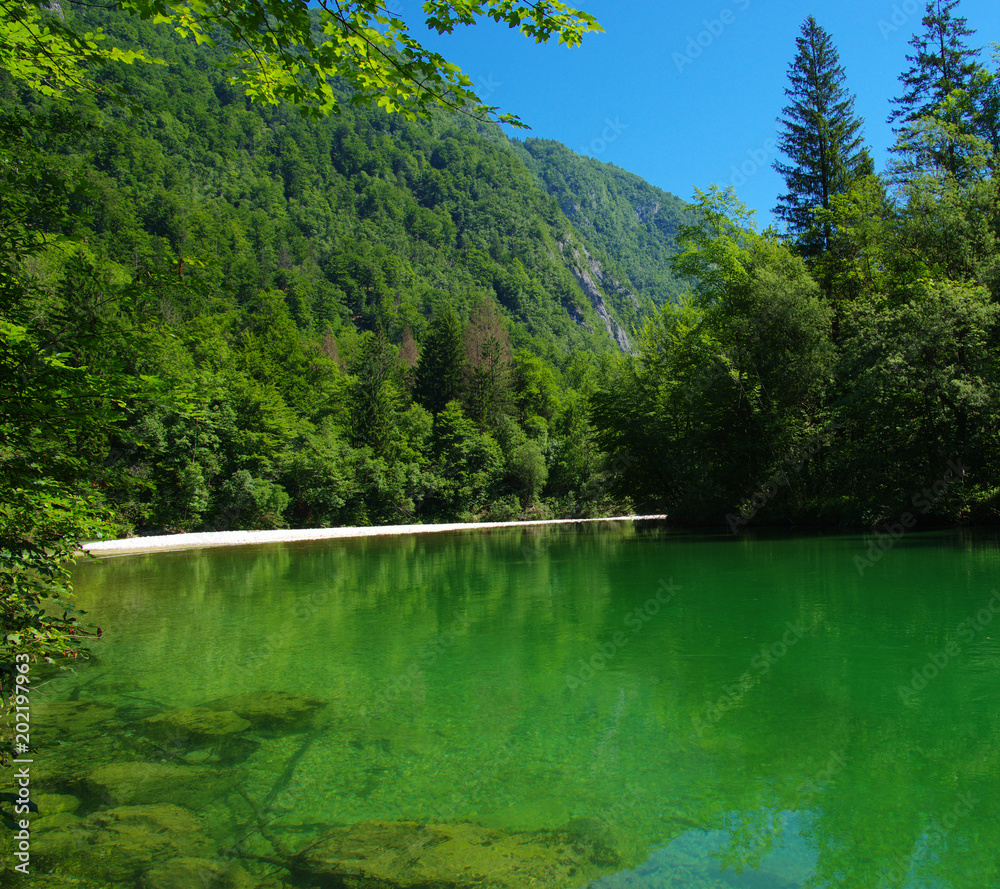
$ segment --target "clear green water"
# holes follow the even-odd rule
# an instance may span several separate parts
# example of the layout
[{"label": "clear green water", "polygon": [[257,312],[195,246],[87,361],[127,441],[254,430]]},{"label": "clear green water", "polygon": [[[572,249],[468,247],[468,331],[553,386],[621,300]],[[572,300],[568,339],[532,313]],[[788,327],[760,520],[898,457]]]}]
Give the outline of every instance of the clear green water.
[{"label": "clear green water", "polygon": [[[867,546],[862,536],[696,537],[656,528],[582,526],[319,542],[120,557],[79,565],[75,579],[80,603],[106,631],[93,660],[48,683],[48,699],[113,702],[127,721],[245,691],[285,690],[330,701],[315,732],[263,735],[246,762],[245,793],[266,807],[273,830],[293,847],[325,826],[373,819],[464,820],[521,831],[594,821],[624,855],[624,867],[590,884],[595,887],[934,887],[960,889],[1000,885],[1000,613],[999,545],[996,536],[947,533],[906,536],[861,576],[854,561]],[[222,799],[203,807],[219,841],[245,828],[246,813]],[[907,691],[916,669],[932,677]]]}]

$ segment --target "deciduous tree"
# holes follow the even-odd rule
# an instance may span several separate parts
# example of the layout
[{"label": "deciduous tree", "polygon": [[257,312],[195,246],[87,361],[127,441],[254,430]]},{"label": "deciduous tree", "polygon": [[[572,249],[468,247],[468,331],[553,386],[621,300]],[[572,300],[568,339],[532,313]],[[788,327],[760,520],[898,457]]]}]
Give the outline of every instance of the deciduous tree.
[{"label": "deciduous tree", "polygon": [[465,352],[465,376],[464,393],[470,415],[481,424],[490,424],[505,406],[509,395],[508,389],[511,361],[511,345],[506,326],[493,299],[486,297],[474,311],[464,332]]},{"label": "deciduous tree", "polygon": [[[201,43],[228,45],[234,79],[252,99],[270,103],[289,102],[307,112],[319,115],[338,111],[342,103],[374,105],[413,118],[439,105],[485,118],[498,110],[481,102],[469,77],[440,54],[423,46],[413,35],[411,27],[380,0],[320,0],[314,7],[294,0],[119,0],[118,7],[144,19],[172,23],[176,31]],[[100,33],[85,32],[46,12],[48,0],[0,0],[0,54],[8,71],[33,86],[56,92],[61,84],[78,84],[85,78],[80,64],[124,58],[117,50],[103,50]],[[428,0],[423,6],[425,27],[443,34],[486,18],[507,25],[539,43],[555,38],[569,46],[579,45],[585,33],[602,30],[593,16],[554,0]],[[519,125],[515,115],[500,114],[498,120]],[[340,78],[348,90],[336,89],[332,78]]]}]

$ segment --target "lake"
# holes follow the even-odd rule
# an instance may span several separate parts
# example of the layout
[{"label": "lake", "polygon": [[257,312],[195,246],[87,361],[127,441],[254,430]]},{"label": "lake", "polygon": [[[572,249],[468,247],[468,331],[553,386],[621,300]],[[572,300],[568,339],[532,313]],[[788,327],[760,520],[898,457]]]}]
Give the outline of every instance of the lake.
[{"label": "lake", "polygon": [[33,701],[39,807],[33,839],[37,868],[77,874],[93,886],[365,886],[360,870],[342,884],[331,859],[364,859],[400,872],[399,885],[452,885],[430,877],[469,856],[469,874],[501,867],[498,849],[521,847],[543,873],[532,885],[611,887],[819,887],[981,889],[1000,881],[1000,541],[992,533],[911,532],[876,549],[866,535],[692,535],[652,523],[459,532],[157,553],[85,561],[74,571],[79,603],[105,631],[90,660],[49,679]]}]

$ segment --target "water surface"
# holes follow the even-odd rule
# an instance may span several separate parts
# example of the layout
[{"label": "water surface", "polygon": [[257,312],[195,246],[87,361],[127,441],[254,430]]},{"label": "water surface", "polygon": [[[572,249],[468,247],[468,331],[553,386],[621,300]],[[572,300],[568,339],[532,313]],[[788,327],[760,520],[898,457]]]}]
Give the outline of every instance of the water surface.
[{"label": "water surface", "polygon": [[[1000,884],[1000,554],[995,535],[908,533],[871,566],[859,566],[869,541],[859,535],[703,537],[632,525],[541,528],[284,544],[117,557],[81,564],[74,575],[80,603],[106,632],[90,662],[46,685],[48,699],[115,703],[124,735],[152,714],[193,707],[240,692],[282,691],[329,701],[307,733],[256,732],[252,751],[240,754],[241,793],[265,811],[271,832],[294,848],[325,827],[371,820],[468,821],[506,830],[539,830],[584,825],[614,845],[622,864],[590,884],[595,887],[915,887],[970,889]],[[253,829],[245,803],[235,796],[199,804],[220,845]],[[205,757],[180,736],[158,742],[175,760]],[[123,740],[121,756],[137,756]]]}]

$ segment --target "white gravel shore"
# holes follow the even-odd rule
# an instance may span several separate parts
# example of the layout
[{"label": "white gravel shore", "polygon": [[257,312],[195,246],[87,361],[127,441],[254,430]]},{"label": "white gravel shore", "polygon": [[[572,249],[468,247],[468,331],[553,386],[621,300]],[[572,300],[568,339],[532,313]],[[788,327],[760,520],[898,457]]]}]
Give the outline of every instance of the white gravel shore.
[{"label": "white gravel shore", "polygon": [[632,515],[606,518],[472,523],[455,523],[309,529],[283,529],[267,531],[226,531],[142,537],[84,543],[82,549],[96,555],[116,555],[220,546],[232,546],[329,539],[458,531],[565,524],[578,524],[596,522],[649,521],[666,519],[665,515]]}]

